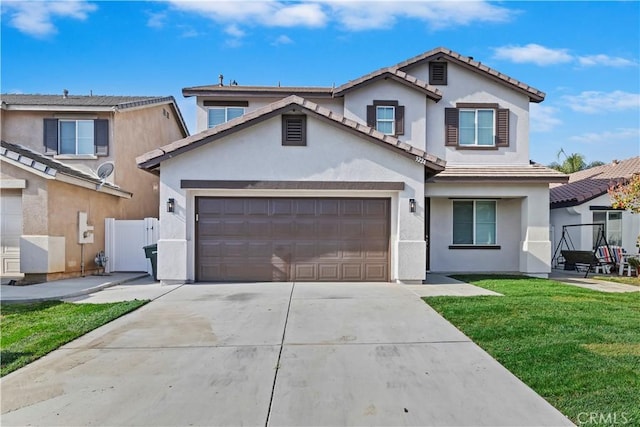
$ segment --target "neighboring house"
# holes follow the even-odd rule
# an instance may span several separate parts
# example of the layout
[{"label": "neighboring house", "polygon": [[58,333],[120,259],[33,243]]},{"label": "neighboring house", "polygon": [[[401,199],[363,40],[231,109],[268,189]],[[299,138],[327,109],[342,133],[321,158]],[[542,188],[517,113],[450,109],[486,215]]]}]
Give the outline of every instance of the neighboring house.
[{"label": "neighboring house", "polygon": [[[83,270],[88,274],[97,269],[93,259],[98,251],[105,249],[105,218],[139,219],[158,216],[158,178],[139,170],[135,162],[136,156],[174,140],[188,136],[187,128],[173,97],[107,96],[72,96],[66,92],[62,95],[28,95],[2,94],[0,114],[2,139],[0,153],[1,169],[0,174],[2,234],[1,265],[3,278],[23,276],[26,283],[80,275]],[[104,163],[103,170],[113,168],[112,174],[102,181],[95,172]]]},{"label": "neighboring house", "polygon": [[139,167],[160,174],[160,199],[176,203],[172,213],[162,209],[158,260],[159,278],[165,282],[225,280],[281,281],[375,281],[422,282],[428,272],[510,271],[545,277],[550,271],[549,212],[547,208],[550,183],[567,181],[567,176],[529,161],[529,103],[544,100],[542,92],[449,49],[437,48],[391,67],[381,69],[337,87],[263,87],[220,84],[185,88],[182,94],[196,97],[198,133],[138,157]]},{"label": "neighboring house", "polygon": [[[552,185],[550,192],[550,221],[552,228],[554,243],[554,250],[561,240],[563,226],[577,224],[603,224],[606,239],[609,245],[622,246],[628,253],[638,253],[636,245],[637,239],[640,234],[640,216],[629,211],[613,209],[608,190],[611,185],[624,182],[634,175],[640,173],[640,156],[621,161],[614,161],[608,164],[591,168],[570,174],[568,183],[561,185]],[[567,228],[568,237],[577,250],[592,250],[597,241],[597,233],[598,227],[589,226]]]}]

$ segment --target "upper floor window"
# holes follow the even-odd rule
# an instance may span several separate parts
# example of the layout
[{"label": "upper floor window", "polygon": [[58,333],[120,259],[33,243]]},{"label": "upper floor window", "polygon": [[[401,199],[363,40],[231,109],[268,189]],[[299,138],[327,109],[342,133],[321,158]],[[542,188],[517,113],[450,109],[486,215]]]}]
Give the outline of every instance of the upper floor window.
[{"label": "upper floor window", "polygon": [[464,109],[459,111],[459,145],[495,146],[495,122],[493,109]]},{"label": "upper floor window", "polygon": [[105,119],[86,120],[88,119],[44,119],[44,141],[45,154],[54,155],[60,154],[61,155],[80,156],[84,155],[97,156],[104,156],[108,155],[109,136],[109,121]]},{"label": "upper floor window", "polygon": [[226,122],[243,115],[245,110],[244,107],[212,107],[208,109],[208,128],[210,128]]},{"label": "upper floor window", "polygon": [[95,154],[94,143],[94,124],[93,120],[59,120],[59,145],[58,154],[85,155],[83,154],[91,155]]},{"label": "upper floor window", "polygon": [[396,136],[404,134],[404,106],[399,105],[398,101],[392,100],[374,100],[372,105],[367,105],[367,125],[385,134]]},{"label": "upper floor window", "polygon": [[455,200],[453,203],[453,245],[496,245],[496,200]]},{"label": "upper floor window", "polygon": [[395,135],[395,106],[376,106],[376,130],[389,135]]},{"label": "upper floor window", "polygon": [[509,146],[509,109],[499,108],[498,104],[476,103],[458,103],[455,108],[445,108],[445,145],[471,149],[495,149]]}]

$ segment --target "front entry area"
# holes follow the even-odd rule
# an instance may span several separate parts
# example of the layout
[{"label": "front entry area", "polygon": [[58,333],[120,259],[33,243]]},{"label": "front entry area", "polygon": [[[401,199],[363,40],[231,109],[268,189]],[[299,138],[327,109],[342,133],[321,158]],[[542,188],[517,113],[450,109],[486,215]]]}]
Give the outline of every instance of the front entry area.
[{"label": "front entry area", "polygon": [[197,197],[196,202],[196,281],[389,281],[390,199],[383,198],[263,198]]}]

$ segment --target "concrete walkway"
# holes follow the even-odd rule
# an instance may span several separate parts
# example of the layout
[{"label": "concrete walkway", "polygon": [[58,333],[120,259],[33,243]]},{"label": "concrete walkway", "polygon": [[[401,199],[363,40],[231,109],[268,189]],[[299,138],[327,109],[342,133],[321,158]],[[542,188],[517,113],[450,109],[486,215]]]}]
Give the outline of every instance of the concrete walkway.
[{"label": "concrete walkway", "polygon": [[570,271],[558,270],[553,270],[549,278],[552,280],[559,281],[566,284],[602,292],[611,293],[617,293],[640,292],[640,286],[636,286],[613,282],[594,279],[590,277],[584,278],[584,273],[579,273]]},{"label": "concrete walkway", "polygon": [[107,275],[91,275],[83,277],[59,280],[37,284],[21,286],[5,285],[1,285],[0,292],[0,301],[4,303],[13,303],[20,302],[25,303],[76,297],[91,294],[110,287],[149,277],[148,273],[141,273],[111,273]]},{"label": "concrete walkway", "polygon": [[405,286],[392,284],[317,284],[272,283],[223,285],[197,284],[179,286],[143,307],[84,336],[0,380],[2,395],[2,425],[107,425],[114,426],[159,425],[168,426],[201,425],[335,426],[354,425],[391,426],[549,426],[572,425],[567,419],[428,306]]},{"label": "concrete walkway", "polygon": [[403,285],[408,289],[420,297],[449,296],[502,296],[502,294],[492,291],[467,283],[456,280],[444,274],[428,273],[426,283],[421,285]]}]

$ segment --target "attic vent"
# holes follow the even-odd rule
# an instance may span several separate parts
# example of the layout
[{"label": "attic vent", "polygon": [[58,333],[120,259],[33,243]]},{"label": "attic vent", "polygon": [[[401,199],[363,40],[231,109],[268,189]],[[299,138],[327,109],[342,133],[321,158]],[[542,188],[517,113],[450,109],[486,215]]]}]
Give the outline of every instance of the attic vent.
[{"label": "attic vent", "polygon": [[306,146],[306,116],[302,115],[282,115],[282,146]]},{"label": "attic vent", "polygon": [[447,85],[447,62],[429,62],[429,84],[436,85]]}]

